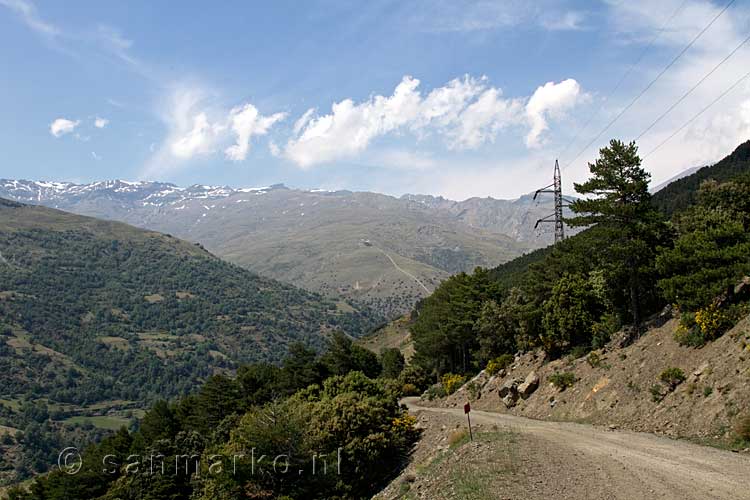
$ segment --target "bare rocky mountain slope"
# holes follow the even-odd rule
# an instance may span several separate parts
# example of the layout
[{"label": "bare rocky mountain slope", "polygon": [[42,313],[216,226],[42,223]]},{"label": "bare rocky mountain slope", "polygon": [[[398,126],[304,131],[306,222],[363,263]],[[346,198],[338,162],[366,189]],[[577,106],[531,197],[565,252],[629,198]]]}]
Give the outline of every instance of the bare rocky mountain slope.
[{"label": "bare rocky mountain slope", "polygon": [[473,270],[476,266],[494,267],[531,249],[547,245],[550,241],[549,228],[533,229],[534,221],[552,211],[548,199],[534,201],[529,195],[516,200],[474,198],[459,202],[431,196],[407,195],[400,198],[365,192],[306,190],[289,189],[281,185],[243,189],[198,185],[182,188],[169,183],[111,181],[83,184],[13,180],[0,180],[0,197],[47,206],[85,215],[125,222],[140,227],[163,232],[204,245],[210,251],[230,261],[263,275],[330,296],[343,297],[367,304],[389,318],[407,312],[419,298],[426,296],[441,280],[454,273]]}]

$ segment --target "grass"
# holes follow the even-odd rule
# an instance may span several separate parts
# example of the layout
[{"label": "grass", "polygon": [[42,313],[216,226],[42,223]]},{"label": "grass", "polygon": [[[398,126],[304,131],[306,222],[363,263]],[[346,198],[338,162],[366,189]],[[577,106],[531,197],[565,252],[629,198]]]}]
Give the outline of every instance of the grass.
[{"label": "grass", "polygon": [[117,430],[124,426],[128,427],[130,424],[130,419],[116,416],[75,416],[67,419],[63,422],[70,424],[84,424],[89,423],[98,428],[109,430]]},{"label": "grass", "polygon": [[407,360],[412,358],[414,351],[414,347],[409,330],[409,320],[408,316],[403,316],[390,322],[358,340],[357,343],[363,347],[368,349],[379,355],[383,349],[390,348],[398,348]]},{"label": "grass", "polygon": [[[476,441],[494,444],[489,456],[478,458],[470,457],[461,461],[454,469],[451,474],[451,478],[454,488],[456,498],[469,500],[495,498],[497,494],[497,481],[505,476],[514,472],[518,466],[517,463],[515,446],[517,442],[515,434],[510,431],[497,431],[499,432],[480,433],[475,436]],[[456,449],[466,444],[467,440],[461,445],[457,445]]]},{"label": "grass", "polygon": [[[474,442],[493,443],[489,456],[475,457],[471,455],[462,458],[451,467],[451,481],[457,499],[478,499],[495,498],[496,490],[494,486],[498,479],[502,480],[504,476],[515,471],[517,467],[516,452],[517,443],[516,434],[509,430],[474,433]],[[456,460],[456,454],[471,441],[465,429],[453,431],[449,437],[449,449],[435,456],[431,461],[416,467],[417,476],[437,475],[439,466],[447,460]],[[403,498],[412,498],[409,491]]]},{"label": "grass", "polygon": [[21,400],[19,399],[0,399],[0,403],[16,411],[20,409],[21,404]]}]

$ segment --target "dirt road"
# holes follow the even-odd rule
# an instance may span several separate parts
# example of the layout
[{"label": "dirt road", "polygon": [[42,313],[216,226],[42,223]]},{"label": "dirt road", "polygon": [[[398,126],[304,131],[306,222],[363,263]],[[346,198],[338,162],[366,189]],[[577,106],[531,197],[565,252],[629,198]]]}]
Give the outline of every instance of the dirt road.
[{"label": "dirt road", "polygon": [[[540,477],[533,477],[534,490],[520,496],[515,492],[511,498],[640,499],[658,498],[679,499],[750,499],[750,456],[673,440],[650,434],[615,430],[611,431],[580,424],[539,421],[509,415],[479,411],[471,411],[472,423],[509,428],[531,444],[522,451],[527,454],[524,458]],[[452,421],[465,421],[462,408],[430,408],[418,406],[418,398],[406,398],[404,402],[412,412],[429,418],[450,416]],[[504,498],[499,491],[497,498]]]}]

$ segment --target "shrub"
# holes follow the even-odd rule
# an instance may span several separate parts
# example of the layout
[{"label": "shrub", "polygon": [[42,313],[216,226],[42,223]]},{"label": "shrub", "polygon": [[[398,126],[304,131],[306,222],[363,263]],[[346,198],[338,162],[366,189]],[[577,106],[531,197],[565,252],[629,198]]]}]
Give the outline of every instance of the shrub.
[{"label": "shrub", "polygon": [[478,400],[481,396],[481,389],[479,385],[475,382],[472,381],[467,384],[467,390],[469,394],[471,400]]},{"label": "shrub", "polygon": [[672,390],[686,379],[684,372],[679,368],[671,367],[666,369],[661,373],[659,377],[662,382],[668,386]]},{"label": "shrub", "polygon": [[444,388],[441,384],[434,384],[427,389],[426,394],[427,399],[431,401],[436,398],[441,398],[446,396],[446,392]]},{"label": "shrub", "polygon": [[465,377],[458,374],[447,373],[442,376],[441,381],[445,391],[448,395],[453,394],[458,388],[462,386],[465,381]]},{"label": "shrub", "polygon": [[713,388],[710,386],[705,386],[703,390],[703,396],[705,397],[709,397],[713,392]]},{"label": "shrub", "polygon": [[405,360],[403,354],[396,348],[388,348],[381,351],[380,361],[382,368],[382,377],[397,379],[402,372],[405,366]]},{"label": "shrub", "polygon": [[694,347],[700,347],[724,334],[728,330],[740,319],[744,316],[747,311],[746,304],[733,305],[725,311],[721,310],[717,304],[713,303],[693,313],[687,312],[682,314],[680,323],[675,334],[675,340],[682,345]]},{"label": "shrub", "polygon": [[504,354],[488,362],[486,369],[487,374],[491,376],[497,374],[500,370],[505,369],[513,363],[514,356],[510,354]]},{"label": "shrub", "polygon": [[705,340],[713,340],[717,338],[727,329],[731,326],[731,321],[729,316],[719,309],[717,305],[713,303],[708,306],[700,310],[695,313],[695,322],[699,329]]},{"label": "shrub", "polygon": [[573,372],[556,372],[548,377],[549,382],[562,391],[569,387],[573,386],[577,380]]},{"label": "shrub", "polygon": [[598,353],[594,352],[590,352],[587,357],[587,361],[589,365],[593,368],[598,368],[601,364],[601,359]]},{"label": "shrub", "polygon": [[590,346],[585,345],[581,345],[573,348],[569,355],[570,360],[578,359],[586,355],[591,350]]},{"label": "shrub", "polygon": [[419,389],[413,384],[409,383],[405,383],[402,387],[401,391],[404,397],[405,396],[415,396],[419,395]]},{"label": "shrub", "polygon": [[401,372],[398,379],[402,384],[413,384],[417,389],[417,391],[423,391],[430,386],[430,378],[424,369],[416,365],[409,364]]},{"label": "shrub", "polygon": [[737,424],[735,426],[735,433],[738,439],[745,442],[750,442],[750,414],[748,414],[738,420]]},{"label": "shrub", "polygon": [[664,397],[664,389],[662,385],[658,384],[655,384],[651,386],[650,391],[652,397],[652,401],[656,402],[660,402]]},{"label": "shrub", "polygon": [[674,337],[675,341],[684,346],[695,347],[702,347],[706,342],[706,340],[701,332],[700,328],[695,321],[695,314],[687,312],[681,315],[680,322],[675,332]]},{"label": "shrub", "polygon": [[598,349],[604,347],[611,339],[612,335],[617,332],[621,325],[617,314],[611,312],[607,312],[602,315],[599,321],[592,326],[592,331],[591,348]]}]

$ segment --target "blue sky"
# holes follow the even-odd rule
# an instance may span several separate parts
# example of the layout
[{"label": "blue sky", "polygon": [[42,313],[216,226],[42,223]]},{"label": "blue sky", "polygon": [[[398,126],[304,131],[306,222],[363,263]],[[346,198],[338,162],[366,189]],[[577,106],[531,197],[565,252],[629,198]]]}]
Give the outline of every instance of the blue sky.
[{"label": "blue sky", "polygon": [[[570,161],[725,5],[704,0],[583,2],[448,1],[288,2],[129,2],[0,0],[0,148],[4,152],[0,177],[86,182],[110,178],[163,180],[185,185],[194,183],[257,186],[280,182],[296,187],[430,193],[461,199],[473,196],[515,197],[546,183],[556,156],[560,156],[566,187],[586,177],[586,164],[612,136],[630,141],[750,33],[747,6],[732,6],[638,102],[569,166]],[[750,87],[744,83],[644,161],[657,183],[683,169],[719,159],[750,136]],[[750,65],[749,47],[743,47],[639,141],[643,153],[650,151],[739,78]],[[612,89],[642,53],[641,59],[614,93]]]}]

